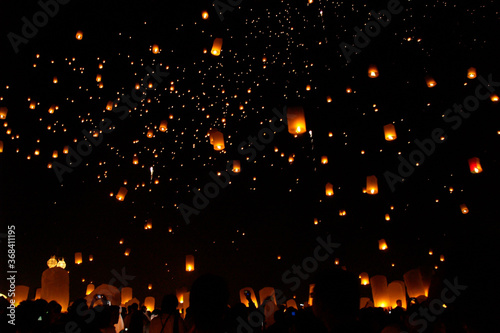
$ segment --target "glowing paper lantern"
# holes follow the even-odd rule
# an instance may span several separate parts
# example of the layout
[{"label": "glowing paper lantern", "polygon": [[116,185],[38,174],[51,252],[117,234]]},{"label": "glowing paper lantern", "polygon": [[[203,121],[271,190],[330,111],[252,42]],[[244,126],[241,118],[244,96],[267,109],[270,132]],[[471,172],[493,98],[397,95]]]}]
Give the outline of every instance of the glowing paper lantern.
[{"label": "glowing paper lantern", "polygon": [[82,254],[81,252],[77,252],[76,254],[75,252],[75,264],[77,264],[78,265],[82,263]]},{"label": "glowing paper lantern", "polygon": [[127,248],[124,253],[125,256],[129,256],[131,251],[130,248]]},{"label": "glowing paper lantern", "polygon": [[436,86],[437,83],[436,82],[432,77],[428,76],[426,78],[426,83],[429,88],[431,88],[435,86]]},{"label": "glowing paper lantern", "polygon": [[3,141],[0,140],[0,153],[3,153],[3,150],[4,146]]},{"label": "glowing paper lantern", "polygon": [[331,103],[332,102],[332,98],[329,96],[327,96],[327,103]]},{"label": "glowing paper lantern", "polygon": [[383,251],[388,249],[388,247],[385,240],[383,239],[381,239],[377,242],[379,242],[379,250],[382,250]]},{"label": "glowing paper lantern", "polygon": [[186,270],[187,272],[191,272],[194,271],[194,256],[192,255],[186,255]]},{"label": "glowing paper lantern", "polygon": [[444,255],[440,255],[440,261],[443,262],[445,261],[445,259]]},{"label": "glowing paper lantern", "polygon": [[233,160],[232,172],[237,173],[239,173],[241,170],[240,161],[238,160]]},{"label": "glowing paper lantern", "polygon": [[62,258],[62,259],[58,261],[57,266],[58,267],[64,269],[66,268],[66,264],[64,260],[64,258]]},{"label": "glowing paper lantern", "polygon": [[403,309],[404,308],[406,308],[406,290],[405,285],[403,281],[393,281],[388,285],[387,289],[387,293],[389,298],[389,307],[394,308],[398,307],[397,306],[397,300],[401,300]]},{"label": "glowing paper lantern", "polygon": [[467,214],[469,211],[468,207],[464,204],[462,204],[460,205],[460,209],[462,213],[463,214]]},{"label": "glowing paper lantern", "polygon": [[153,219],[149,218],[146,223],[144,227],[144,229],[148,230],[152,229],[152,220]]},{"label": "glowing paper lantern", "polygon": [[294,299],[290,299],[286,301],[286,308],[291,308],[298,309],[296,301]]},{"label": "glowing paper lantern", "polygon": [[251,292],[250,293],[250,297],[256,308],[258,307],[258,304],[257,299],[255,293],[253,289],[249,287],[244,288],[240,289],[239,296],[240,294],[240,302],[248,306],[248,301],[245,295],[245,291]]},{"label": "glowing paper lantern", "polygon": [[362,285],[369,285],[370,283],[369,277],[368,273],[364,272],[362,272],[359,276],[361,284]]},{"label": "glowing paper lantern", "polygon": [[56,260],[55,256],[51,256],[51,258],[47,261],[47,265],[49,268],[53,268],[57,266],[57,258]]},{"label": "glowing paper lantern", "polygon": [[210,139],[212,143],[213,144],[214,150],[219,151],[224,149],[225,147],[224,137],[223,134],[219,131],[218,130],[214,130],[211,134],[210,137]]},{"label": "glowing paper lantern", "polygon": [[102,80],[102,75],[101,74],[97,74],[96,77],[96,82],[101,82]]},{"label": "glowing paper lantern", "polygon": [[120,187],[118,194],[117,193],[116,198],[118,201],[122,201],[124,200],[126,195],[128,191],[125,187]]},{"label": "glowing paper lantern", "polygon": [[162,132],[166,132],[167,130],[167,120],[162,120],[160,124],[159,130]]},{"label": "glowing paper lantern", "polygon": [[372,291],[372,295],[375,307],[387,308],[390,304],[389,296],[387,290],[387,280],[385,276],[381,275],[376,275],[371,278],[370,281]]},{"label": "glowing paper lantern", "polygon": [[404,273],[403,277],[406,287],[407,293],[410,298],[416,298],[420,296],[428,296],[428,288],[424,283],[420,269],[416,268]]},{"label": "glowing paper lantern", "polygon": [[490,95],[490,100],[493,102],[498,102],[499,100],[499,96],[495,94],[491,94],[493,95]]},{"label": "glowing paper lantern", "polygon": [[88,284],[86,290],[86,295],[87,295],[91,294],[94,290],[95,289],[95,285],[93,284]]},{"label": "glowing paper lantern", "polygon": [[390,215],[389,214],[385,214],[385,219],[386,221],[390,221]]},{"label": "glowing paper lantern", "polygon": [[306,132],[306,125],[304,111],[302,107],[288,107],[287,110],[287,116],[288,130],[290,134],[301,134]]},{"label": "glowing paper lantern", "polygon": [[392,141],[396,139],[397,137],[395,128],[393,124],[388,124],[384,126],[384,130],[385,138],[387,141]]},{"label": "glowing paper lantern", "polygon": [[223,39],[221,38],[216,38],[213,43],[212,49],[211,50],[211,54],[215,56],[219,56],[220,55]]},{"label": "glowing paper lantern", "polygon": [[147,309],[147,310],[151,312],[155,310],[155,298],[150,296],[145,298],[144,305]]},{"label": "glowing paper lantern", "polygon": [[69,273],[63,269],[58,267],[46,269],[42,274],[41,289],[41,298],[49,302],[53,300],[60,304],[63,312],[67,310],[69,302]]},{"label": "glowing paper lantern", "polygon": [[138,157],[137,156],[133,156],[133,164],[136,165],[139,163]]},{"label": "glowing paper lantern", "polygon": [[325,187],[325,192],[326,196],[333,196],[334,192],[333,189],[333,185],[331,183],[327,183]]},{"label": "glowing paper lantern", "polygon": [[41,288],[37,288],[35,294],[35,300],[41,299]]},{"label": "glowing paper lantern", "polygon": [[22,301],[24,301],[28,299],[29,292],[29,288],[28,286],[20,285],[16,285],[15,290],[15,304],[13,304],[17,307]]},{"label": "glowing paper lantern", "polygon": [[326,156],[322,156],[321,161],[322,164],[328,164],[328,157]]},{"label": "glowing paper lantern", "polygon": [[152,47],[152,52],[153,54],[157,54],[160,53],[160,50],[158,45],[156,44],[155,43]]},{"label": "glowing paper lantern", "polygon": [[58,151],[56,150],[54,150],[52,156],[53,158],[57,158],[58,156]]},{"label": "glowing paper lantern", "polygon": [[63,150],[63,154],[68,154],[69,150],[69,146],[64,146]]},{"label": "glowing paper lantern", "polygon": [[271,287],[265,287],[259,290],[259,295],[260,305],[262,305],[266,299],[270,297],[270,298],[275,305],[276,305],[275,293],[275,289]]},{"label": "glowing paper lantern", "polygon": [[373,195],[378,193],[378,184],[376,176],[372,175],[373,176],[367,176],[366,184],[366,193]]},{"label": "glowing paper lantern", "polygon": [[6,119],[8,111],[7,107],[0,107],[0,119]]},{"label": "glowing paper lantern", "polygon": [[81,31],[77,31],[76,35],[76,39],[78,40],[82,40],[83,36],[83,32]]},{"label": "glowing paper lantern", "polygon": [[149,131],[148,129],[147,136],[148,138],[152,138],[154,134],[153,130],[151,128]]},{"label": "glowing paper lantern", "polygon": [[481,166],[479,158],[475,157],[468,159],[468,161],[470,170],[471,173],[475,174],[480,173],[483,171]]},{"label": "glowing paper lantern", "polygon": [[476,72],[476,68],[472,67],[471,66],[468,70],[467,78],[468,77],[470,79],[475,79],[477,75]]},{"label": "glowing paper lantern", "polygon": [[379,76],[379,73],[377,67],[374,65],[370,65],[368,71],[368,76],[371,78],[375,78]]},{"label": "glowing paper lantern", "polygon": [[93,260],[93,255],[89,255],[89,261],[92,262]]},{"label": "glowing paper lantern", "polygon": [[125,304],[131,300],[132,300],[133,290],[131,287],[125,287],[121,289],[121,304]]},{"label": "glowing paper lantern", "polygon": [[207,11],[202,11],[202,18],[205,20],[209,18],[209,15]]},{"label": "glowing paper lantern", "polygon": [[113,108],[113,101],[108,101],[107,105],[106,106],[106,110],[111,111]]}]

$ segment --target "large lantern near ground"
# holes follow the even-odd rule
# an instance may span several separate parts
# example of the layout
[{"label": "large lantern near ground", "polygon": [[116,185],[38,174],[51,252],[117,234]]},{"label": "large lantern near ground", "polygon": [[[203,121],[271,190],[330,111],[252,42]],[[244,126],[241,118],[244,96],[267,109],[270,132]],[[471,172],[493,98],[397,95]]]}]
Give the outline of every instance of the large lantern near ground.
[{"label": "large lantern near ground", "polygon": [[194,260],[194,256],[192,255],[186,255],[186,270],[187,272],[191,272],[194,271],[195,266]]},{"label": "large lantern near ground", "polygon": [[219,56],[221,52],[222,42],[223,44],[223,39],[221,38],[216,38],[213,43],[212,49],[211,50],[211,54],[215,56]]},{"label": "large lantern near ground", "polygon": [[132,300],[133,296],[133,289],[130,287],[125,287],[121,289],[121,304],[123,305]]},{"label": "large lantern near ground", "polygon": [[69,272],[63,269],[58,267],[49,268],[44,271],[42,275],[41,288],[41,298],[49,302],[53,300],[60,304],[64,313],[67,309],[69,302]]},{"label": "large lantern near ground", "polygon": [[287,118],[288,130],[290,134],[295,134],[293,135],[301,134],[306,132],[306,124],[305,120],[304,109],[301,107],[288,107],[287,110]]},{"label": "large lantern near ground", "polygon": [[385,276],[381,275],[376,275],[371,278],[370,281],[372,291],[372,295],[375,307],[386,308],[390,306],[390,301],[389,296],[387,290],[387,280]]},{"label": "large lantern near ground", "polygon": [[378,184],[376,176],[372,175],[373,176],[367,176],[366,185],[366,193],[371,194],[373,195],[378,193]]},{"label": "large lantern near ground", "polygon": [[148,311],[153,312],[155,309],[155,298],[150,296],[145,298],[144,305],[147,309]]}]

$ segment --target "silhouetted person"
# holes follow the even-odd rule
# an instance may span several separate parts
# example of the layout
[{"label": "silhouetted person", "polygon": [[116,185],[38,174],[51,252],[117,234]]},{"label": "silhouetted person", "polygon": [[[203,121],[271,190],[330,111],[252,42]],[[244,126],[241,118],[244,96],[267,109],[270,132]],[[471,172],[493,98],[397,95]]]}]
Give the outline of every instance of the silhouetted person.
[{"label": "silhouetted person", "polygon": [[163,297],[161,306],[161,310],[158,316],[153,319],[149,327],[149,333],[183,333],[187,331],[186,326],[177,309],[178,304],[178,300],[176,296],[172,294],[170,294]]}]

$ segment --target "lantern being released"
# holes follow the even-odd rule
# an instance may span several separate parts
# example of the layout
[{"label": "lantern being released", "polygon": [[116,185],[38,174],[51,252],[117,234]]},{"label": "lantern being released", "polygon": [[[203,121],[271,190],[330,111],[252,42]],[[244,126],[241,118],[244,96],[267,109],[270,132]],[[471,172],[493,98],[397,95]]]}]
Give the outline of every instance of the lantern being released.
[{"label": "lantern being released", "polygon": [[288,107],[287,110],[287,116],[288,130],[290,134],[301,134],[306,132],[306,125],[304,111],[302,107]]},{"label": "lantern being released", "polygon": [[145,298],[144,305],[147,309],[147,310],[151,312],[155,310],[155,298],[150,296]]},{"label": "lantern being released", "polygon": [[121,187],[117,195],[116,194],[116,198],[118,201],[122,201],[124,200],[126,195],[128,191],[125,187]]},{"label": "lantern being released", "polygon": [[223,39],[221,38],[216,38],[213,43],[212,49],[211,50],[211,54],[215,56],[219,56],[220,55]]},{"label": "lantern being released", "polygon": [[63,269],[58,267],[49,268],[44,271],[42,275],[41,292],[41,298],[49,302],[54,300],[62,306],[62,311],[66,311],[69,303],[69,273]]},{"label": "lantern being released", "polygon": [[471,173],[475,174],[480,173],[483,171],[481,166],[479,158],[475,157],[468,159],[468,161],[470,170]]},{"label": "lantern being released", "polygon": [[370,65],[368,71],[368,76],[371,78],[375,78],[379,76],[379,73],[377,67],[374,65]]},{"label": "lantern being released", "polygon": [[189,272],[194,271],[194,256],[192,255],[186,255],[186,271]]},{"label": "lantern being released", "polygon": [[93,284],[88,284],[87,288],[86,289],[86,295],[87,295],[91,294],[94,290],[95,289],[95,285]]},{"label": "lantern being released", "polygon": [[397,137],[395,128],[393,124],[388,124],[384,126],[384,130],[385,138],[387,141],[392,141],[396,139]]},{"label": "lantern being released", "polygon": [[373,176],[367,176],[367,178],[366,193],[371,194],[373,195],[378,193],[378,184],[376,176],[372,175]]}]

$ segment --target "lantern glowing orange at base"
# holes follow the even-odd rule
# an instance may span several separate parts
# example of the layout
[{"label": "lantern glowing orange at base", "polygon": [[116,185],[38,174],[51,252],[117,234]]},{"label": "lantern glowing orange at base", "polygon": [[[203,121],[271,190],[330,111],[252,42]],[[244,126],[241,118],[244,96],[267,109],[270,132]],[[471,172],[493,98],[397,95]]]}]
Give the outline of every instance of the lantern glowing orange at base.
[{"label": "lantern glowing orange at base", "polygon": [[160,124],[159,130],[162,132],[166,132],[167,130],[167,120],[162,120]]},{"label": "lantern glowing orange at base", "polygon": [[472,79],[476,78],[476,68],[472,67],[471,66],[468,70],[467,78]]},{"label": "lantern glowing orange at base", "polygon": [[483,171],[481,166],[479,158],[475,157],[473,157],[468,160],[470,171],[471,173],[476,174],[480,173]]},{"label": "lantern glowing orange at base", "polygon": [[370,65],[368,71],[368,76],[371,78],[375,78],[379,76],[379,73],[377,67],[374,65]]},{"label": "lantern glowing orange at base", "polygon": [[219,56],[221,52],[221,50],[223,39],[221,38],[216,38],[213,43],[212,49],[211,50],[211,54],[215,56]]},{"label": "lantern glowing orange at base", "polygon": [[388,249],[388,247],[386,243],[385,239],[380,239],[379,242],[379,250],[383,251]]},{"label": "lantern glowing orange at base", "polygon": [[82,254],[81,252],[77,252],[76,254],[75,252],[75,264],[77,264],[78,265],[82,263]]},{"label": "lantern glowing orange at base", "polygon": [[186,255],[186,271],[189,272],[194,271],[194,256],[192,255]]},{"label": "lantern glowing orange at base", "polygon": [[305,132],[306,132],[306,125],[304,111],[302,107],[288,107],[287,110],[287,118],[288,130],[290,134],[301,134]]},{"label": "lantern glowing orange at base", "polygon": [[121,187],[119,190],[118,195],[117,193],[116,198],[118,201],[122,201],[124,200],[126,195],[128,191],[125,187]]},{"label": "lantern glowing orange at base", "polygon": [[427,76],[425,80],[426,80],[426,83],[429,88],[431,88],[437,85],[436,81],[432,78],[433,77]]},{"label": "lantern glowing orange at base", "polygon": [[384,130],[385,138],[387,141],[392,141],[396,139],[397,137],[395,128],[393,124],[388,124],[384,126]]},{"label": "lantern glowing orange at base", "polygon": [[373,195],[378,193],[378,184],[376,176],[372,175],[373,176],[367,176],[366,184],[367,182],[366,189],[366,193]]},{"label": "lantern glowing orange at base", "polygon": [[334,193],[333,186],[331,183],[327,183],[325,187],[325,194],[328,196],[333,196]]}]

